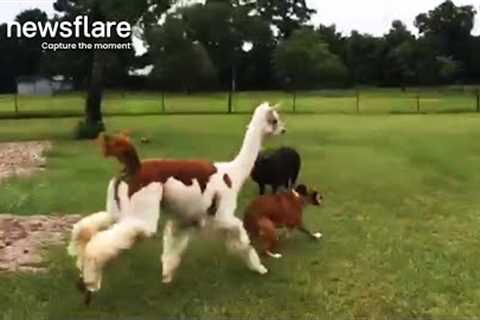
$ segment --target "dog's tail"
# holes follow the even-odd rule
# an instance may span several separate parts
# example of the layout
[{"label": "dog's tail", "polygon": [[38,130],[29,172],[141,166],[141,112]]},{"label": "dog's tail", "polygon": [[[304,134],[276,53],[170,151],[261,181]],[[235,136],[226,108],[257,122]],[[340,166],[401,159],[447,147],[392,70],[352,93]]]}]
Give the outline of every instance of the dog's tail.
[{"label": "dog's tail", "polygon": [[256,219],[255,215],[251,212],[247,210],[244,215],[243,222],[244,227],[250,237],[254,237],[258,236],[258,228]]},{"label": "dog's tail", "polygon": [[102,133],[99,137],[99,142],[102,152],[105,157],[113,157],[117,159],[124,167],[124,172],[127,176],[130,175],[134,175],[139,169],[141,164],[136,149],[126,134],[107,135]]}]

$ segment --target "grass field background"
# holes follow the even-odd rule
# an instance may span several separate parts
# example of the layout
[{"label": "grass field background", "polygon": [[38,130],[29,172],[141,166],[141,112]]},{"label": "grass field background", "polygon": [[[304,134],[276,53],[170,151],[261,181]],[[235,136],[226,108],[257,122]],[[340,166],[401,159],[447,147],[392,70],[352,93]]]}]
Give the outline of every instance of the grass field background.
[{"label": "grass field background", "polygon": [[[475,91],[479,88],[471,87],[436,88],[408,89],[404,92],[399,89],[359,89],[359,112],[368,114],[397,113],[417,113],[417,96],[420,102],[420,113],[452,113],[475,112],[477,107]],[[190,95],[171,93],[165,93],[165,108],[162,107],[162,94],[152,92],[127,92],[111,91],[106,93],[103,105],[104,113],[112,115],[158,114],[165,112],[170,113],[225,113],[227,109],[227,93],[223,92],[211,93],[195,93]],[[15,95],[0,95],[0,117],[47,115],[81,115],[84,110],[84,94],[76,92],[49,97],[35,97],[21,96],[17,97],[17,113],[15,113]],[[357,90],[320,90],[298,92],[296,103],[296,111],[300,113],[320,113],[327,114],[344,113],[348,114],[357,113]],[[281,104],[285,111],[291,112],[293,108],[293,99],[290,93],[278,91],[266,91],[262,92],[240,92],[233,94],[232,111],[239,113],[247,113],[260,103],[266,100]]]},{"label": "grass field background", "polygon": [[[268,141],[267,147],[283,145],[295,146],[304,158],[300,181],[316,186],[325,194],[326,200],[322,208],[310,208],[305,212],[306,226],[325,235],[318,243],[298,234],[282,243],[283,260],[263,259],[271,271],[265,277],[251,273],[237,259],[226,254],[222,244],[211,240],[193,241],[172,285],[161,285],[161,232],[153,239],[145,241],[119,259],[107,269],[103,288],[88,309],[74,286],[77,274],[63,247],[50,250],[50,271],[42,275],[0,275],[0,319],[328,319],[470,319],[480,316],[479,264],[480,224],[480,115],[467,113],[418,115],[368,114],[357,115],[329,114],[284,115],[289,133]],[[78,118],[0,120],[0,141],[47,139],[54,141],[54,148],[49,154],[46,171],[28,179],[12,179],[0,185],[0,211],[25,215],[37,214],[89,213],[103,209],[107,181],[118,169],[116,162],[102,159],[94,143],[70,140]],[[106,117],[106,125],[111,132],[130,128],[135,142],[144,136],[152,138],[151,144],[137,144],[142,157],[205,158],[215,160],[229,160],[238,152],[249,115],[191,115]],[[241,194],[238,215],[257,192],[256,187],[249,181]],[[145,105],[140,98],[130,108]]]}]

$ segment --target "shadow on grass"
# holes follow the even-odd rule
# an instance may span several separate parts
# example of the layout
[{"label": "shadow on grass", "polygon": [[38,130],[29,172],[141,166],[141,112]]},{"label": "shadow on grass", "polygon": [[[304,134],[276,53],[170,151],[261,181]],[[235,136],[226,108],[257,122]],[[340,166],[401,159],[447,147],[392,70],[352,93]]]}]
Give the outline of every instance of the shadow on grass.
[{"label": "shadow on grass", "polygon": [[475,110],[470,108],[463,108],[461,109],[452,109],[440,110],[433,113],[444,114],[460,114],[473,113],[477,113],[479,112]]},{"label": "shadow on grass", "polygon": [[[195,115],[248,115],[252,113],[252,111],[235,111],[230,113],[213,111],[197,111],[193,112],[140,112],[136,113],[112,112],[103,113],[105,117],[124,117],[147,116],[169,116],[188,115],[186,116]],[[48,113],[40,112],[23,112],[19,113],[0,113],[0,119],[8,120],[11,119],[40,119],[63,118],[76,118],[83,117],[84,113],[72,112],[52,112]],[[296,114],[300,115],[311,114],[316,114],[315,112],[305,111],[299,112],[283,111],[284,114]]]},{"label": "shadow on grass", "polygon": [[[396,115],[441,114],[459,114],[478,113],[477,111],[470,108],[465,108],[461,109],[450,109],[434,111],[422,111],[418,112],[415,110],[394,110],[382,113],[361,112],[333,111],[320,112],[310,111],[298,111],[294,112],[290,110],[282,110],[282,114],[297,115],[361,115],[384,114]],[[249,115],[253,112],[249,110],[243,111],[234,111],[230,113],[222,111],[182,111],[152,112],[136,112],[132,113],[124,112],[105,112],[104,117],[119,117],[164,116],[174,116],[183,115],[187,116],[226,115]],[[16,113],[10,112],[0,113],[0,120],[23,119],[43,119],[66,118],[79,118],[85,115],[81,112],[22,112]]]}]

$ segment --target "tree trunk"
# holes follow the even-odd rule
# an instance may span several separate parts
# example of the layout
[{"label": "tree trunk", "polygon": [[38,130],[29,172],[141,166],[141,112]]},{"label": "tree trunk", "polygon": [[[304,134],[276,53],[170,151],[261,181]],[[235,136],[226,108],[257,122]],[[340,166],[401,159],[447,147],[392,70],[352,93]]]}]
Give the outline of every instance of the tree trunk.
[{"label": "tree trunk", "polygon": [[104,65],[103,54],[98,51],[94,52],[91,75],[85,109],[85,121],[87,126],[92,127],[103,127],[103,122],[101,108],[102,99],[103,95],[104,69]]}]

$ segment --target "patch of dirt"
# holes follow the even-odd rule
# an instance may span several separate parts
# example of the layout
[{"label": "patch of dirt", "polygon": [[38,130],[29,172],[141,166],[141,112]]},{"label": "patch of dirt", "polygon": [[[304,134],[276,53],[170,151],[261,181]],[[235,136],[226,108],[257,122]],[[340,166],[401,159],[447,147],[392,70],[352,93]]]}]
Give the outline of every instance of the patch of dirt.
[{"label": "patch of dirt", "polygon": [[[63,245],[72,227],[81,217],[80,215],[58,216],[18,216],[7,214],[0,214],[0,271],[20,271],[39,272],[47,270],[47,263],[45,253],[47,247],[55,245]],[[29,142],[18,142],[0,143],[0,183],[8,177],[17,176],[30,176],[36,171],[44,169],[46,161],[44,153],[51,148],[51,142],[42,142],[33,141]]]},{"label": "patch of dirt", "polygon": [[45,249],[50,246],[57,245],[63,245],[68,237],[73,226],[81,217],[80,215],[58,216],[29,216],[27,217],[4,214],[0,216],[0,271],[20,271],[39,272],[47,270],[47,261],[45,261]]},{"label": "patch of dirt", "polygon": [[11,176],[28,176],[32,174],[36,171],[41,170],[45,167],[46,160],[43,153],[51,148],[51,142],[44,142],[32,141],[30,142],[16,142],[0,143],[0,182],[5,179]]}]

